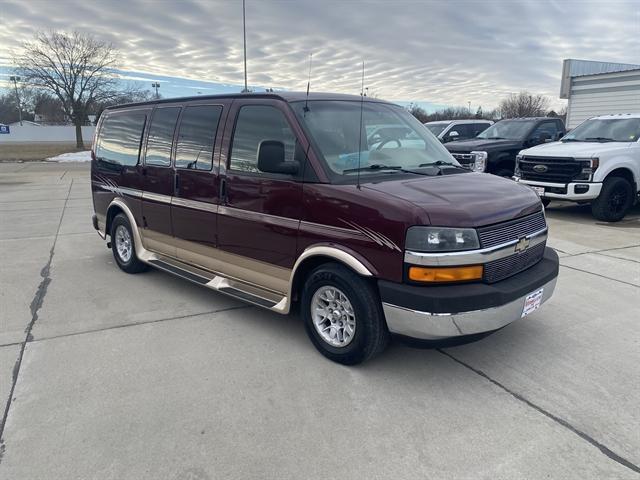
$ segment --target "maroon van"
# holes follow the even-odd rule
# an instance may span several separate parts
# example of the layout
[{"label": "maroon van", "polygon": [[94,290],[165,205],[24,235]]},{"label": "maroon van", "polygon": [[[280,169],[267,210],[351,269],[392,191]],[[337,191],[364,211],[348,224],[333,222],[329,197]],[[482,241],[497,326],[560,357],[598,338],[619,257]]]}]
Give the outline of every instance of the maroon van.
[{"label": "maroon van", "polygon": [[108,237],[117,265],[127,273],[137,273],[153,266],[214,290],[285,315],[298,306],[310,340],[324,356],[344,364],[357,364],[383,350],[391,334],[422,340],[471,339],[496,330],[534,311],[553,294],[558,272],[558,255],[546,245],[548,226],[537,193],[508,179],[464,170],[435,137],[402,107],[374,99],[332,94],[276,94],[244,94],[173,99],[113,107],[101,115],[92,152],[93,224],[103,239]]}]

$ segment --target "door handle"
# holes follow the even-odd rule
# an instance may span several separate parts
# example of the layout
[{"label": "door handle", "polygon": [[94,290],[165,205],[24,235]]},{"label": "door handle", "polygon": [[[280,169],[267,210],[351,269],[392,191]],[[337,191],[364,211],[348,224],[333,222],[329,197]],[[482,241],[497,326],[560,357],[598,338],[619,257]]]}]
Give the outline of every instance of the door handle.
[{"label": "door handle", "polygon": [[220,185],[220,202],[223,203],[226,201],[226,196],[227,192],[226,185],[226,180],[225,178],[221,178]]},{"label": "door handle", "polygon": [[176,172],[175,177],[175,194],[177,195],[179,191],[180,185],[180,178],[178,174]]}]

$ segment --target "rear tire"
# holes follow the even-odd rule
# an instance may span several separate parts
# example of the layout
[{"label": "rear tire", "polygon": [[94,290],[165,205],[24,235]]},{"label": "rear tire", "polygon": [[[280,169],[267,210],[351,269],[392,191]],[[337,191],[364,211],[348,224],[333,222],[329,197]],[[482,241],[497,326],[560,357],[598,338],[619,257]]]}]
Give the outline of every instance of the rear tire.
[{"label": "rear tire", "polygon": [[148,265],[139,260],[136,253],[134,238],[131,226],[127,216],[122,213],[118,213],[114,218],[111,225],[111,247],[116,262],[120,269],[131,274],[143,272],[149,268]]},{"label": "rear tire", "polygon": [[613,222],[620,221],[626,214],[633,205],[634,198],[632,186],[625,178],[619,177],[610,177],[605,180],[599,196],[592,202],[591,207],[592,213],[595,218],[602,221]]},{"label": "rear tire", "polygon": [[366,361],[383,351],[389,340],[389,335],[378,293],[374,286],[344,266],[332,262],[320,266],[311,272],[305,282],[301,300],[301,312],[306,331],[311,341],[320,353],[332,361],[346,365],[353,365]]}]

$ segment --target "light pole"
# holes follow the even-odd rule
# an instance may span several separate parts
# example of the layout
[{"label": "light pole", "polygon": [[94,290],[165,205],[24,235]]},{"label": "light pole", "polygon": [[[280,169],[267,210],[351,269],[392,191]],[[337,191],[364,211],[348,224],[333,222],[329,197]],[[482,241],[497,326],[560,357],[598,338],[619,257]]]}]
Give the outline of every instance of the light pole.
[{"label": "light pole", "polygon": [[471,103],[472,102],[468,101],[468,106],[469,116],[471,116]]},{"label": "light pole", "polygon": [[15,91],[16,97],[18,103],[19,117],[19,121],[21,126],[23,125],[21,107],[21,102],[20,97],[18,92],[17,83],[22,79],[18,76],[10,76],[9,80],[13,82],[14,84]]},{"label": "light pole", "polygon": [[159,91],[160,86],[159,82],[153,82],[151,86],[155,89],[155,96],[157,100],[159,98],[159,94],[158,89]]}]

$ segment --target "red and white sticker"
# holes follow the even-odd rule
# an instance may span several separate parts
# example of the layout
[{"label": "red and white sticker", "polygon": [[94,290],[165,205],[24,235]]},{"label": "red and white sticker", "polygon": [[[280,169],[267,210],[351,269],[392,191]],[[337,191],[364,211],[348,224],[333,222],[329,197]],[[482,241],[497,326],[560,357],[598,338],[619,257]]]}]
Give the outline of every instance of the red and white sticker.
[{"label": "red and white sticker", "polygon": [[543,294],[543,287],[527,295],[525,299],[522,313],[521,318],[528,315],[534,311],[539,308],[542,302]]}]

